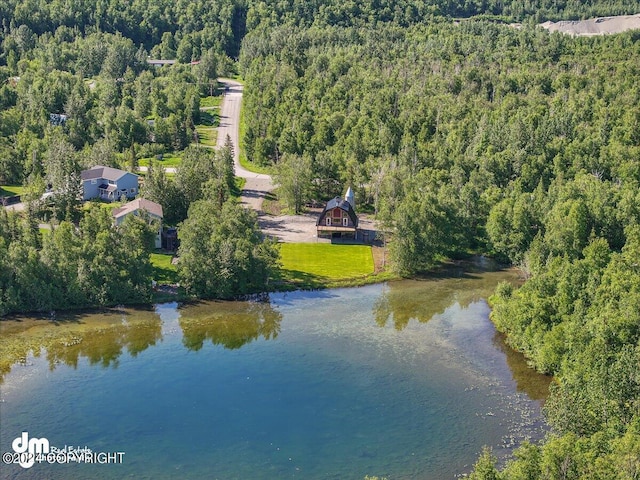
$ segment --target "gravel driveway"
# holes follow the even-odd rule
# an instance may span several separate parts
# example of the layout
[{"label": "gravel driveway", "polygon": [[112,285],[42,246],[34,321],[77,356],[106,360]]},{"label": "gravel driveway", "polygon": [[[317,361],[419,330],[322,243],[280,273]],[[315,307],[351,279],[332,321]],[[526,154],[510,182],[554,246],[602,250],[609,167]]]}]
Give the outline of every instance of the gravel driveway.
[{"label": "gravel driveway", "polygon": [[[330,243],[332,239],[324,238],[318,238],[316,234],[316,222],[321,209],[312,209],[308,212],[300,215],[286,215],[274,216],[260,213],[258,219],[260,227],[265,234],[286,243]],[[365,232],[371,241],[375,240],[375,226],[373,221],[366,214],[359,216],[359,228]]]},{"label": "gravel driveway", "polygon": [[[226,87],[221,107],[217,144],[218,148],[223,146],[228,134],[235,147],[234,150],[235,175],[244,178],[246,182],[240,199],[243,204],[257,211],[259,216],[259,224],[264,233],[283,242],[295,243],[330,242],[330,239],[319,239],[316,234],[316,221],[321,209],[311,209],[308,213],[301,215],[289,215],[273,216],[265,214],[261,209],[262,203],[266,195],[273,190],[274,185],[270,176],[247,171],[240,165],[238,151],[239,134],[238,129],[243,90],[243,86],[239,82],[229,79],[218,79]],[[373,222],[366,216],[360,216],[360,228],[364,229],[371,241],[375,240],[375,230]]]}]

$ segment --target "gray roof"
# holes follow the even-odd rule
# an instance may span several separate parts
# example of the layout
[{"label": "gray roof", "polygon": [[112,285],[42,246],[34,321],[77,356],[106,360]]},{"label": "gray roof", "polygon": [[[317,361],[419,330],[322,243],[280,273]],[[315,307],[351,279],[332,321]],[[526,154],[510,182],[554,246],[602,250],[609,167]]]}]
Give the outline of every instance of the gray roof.
[{"label": "gray roof", "polygon": [[358,218],[353,208],[349,202],[339,197],[335,197],[329,201],[322,212],[318,218],[316,225],[321,225],[321,222],[327,212],[335,208],[339,208],[342,210],[347,212],[352,221],[353,225],[357,227],[358,223]]},{"label": "gray roof", "polygon": [[87,180],[96,179],[100,179],[100,178],[113,181],[116,181],[129,172],[114,168],[110,167],[102,166],[96,166],[88,170],[81,171],[81,178],[83,181]]},{"label": "gray roof", "polygon": [[133,213],[139,210],[145,210],[150,214],[163,219],[163,210],[161,205],[152,201],[143,198],[139,198],[130,202],[119,208],[114,209],[112,213],[113,217],[117,219],[131,213]]}]

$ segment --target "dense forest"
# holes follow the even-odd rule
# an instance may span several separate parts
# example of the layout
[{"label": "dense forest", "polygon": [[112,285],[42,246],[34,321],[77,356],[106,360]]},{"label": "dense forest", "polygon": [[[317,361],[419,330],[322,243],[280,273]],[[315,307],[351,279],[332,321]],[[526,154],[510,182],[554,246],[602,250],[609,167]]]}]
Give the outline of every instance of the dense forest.
[{"label": "dense forest", "polygon": [[[48,185],[61,194],[48,212],[61,223],[50,235],[39,235],[37,207],[20,217],[0,212],[0,314],[30,306],[44,310],[61,305],[106,304],[148,298],[148,227],[132,221],[116,234],[103,213],[79,210],[71,178],[85,166],[98,163],[134,169],[140,157],[179,152],[183,163],[173,179],[152,163],[146,186],[148,196],[163,204],[173,223],[183,222],[185,243],[204,255],[186,255],[182,278],[196,295],[226,297],[263,288],[278,257],[273,245],[261,242],[254,216],[247,212],[238,223],[225,220],[239,212],[230,197],[229,149],[214,154],[192,145],[202,99],[212,95],[217,74],[239,72],[245,82],[243,147],[250,162],[269,167],[283,186],[292,175],[304,188],[287,200],[297,212],[309,200],[340,195],[346,183],[355,187],[358,204],[376,215],[388,240],[394,267],[402,276],[424,272],[442,259],[482,252],[519,266],[528,279],[520,289],[503,283],[492,298],[494,321],[513,347],[525,353],[536,368],[556,378],[545,409],[553,431],[541,445],[524,444],[500,471],[488,449],[481,456],[471,477],[515,479],[560,478],[632,479],[640,476],[640,83],[640,32],[630,32],[602,37],[569,37],[535,28],[535,22],[640,12],[638,1],[419,1],[259,1],[181,2],[147,1],[23,2],[0,0],[0,184],[26,184],[28,198],[38,198]],[[149,56],[180,61],[170,69],[154,69],[145,62]],[[68,115],[65,125],[51,126],[50,113]],[[197,232],[214,225],[212,236],[203,244]],[[203,187],[218,192],[213,201],[202,198]],[[95,263],[112,244],[108,265]]]},{"label": "dense forest", "polygon": [[636,32],[597,38],[572,38],[531,28],[517,29],[484,21],[470,20],[457,23],[436,21],[404,28],[392,25],[363,28],[285,26],[247,34],[239,62],[246,81],[246,151],[251,160],[279,168],[293,164],[309,175],[307,195],[311,198],[339,194],[345,184],[355,185],[360,202],[369,203],[392,238],[390,248],[397,270],[406,275],[424,271],[442,258],[482,251],[519,265],[529,279],[519,291],[503,284],[494,297],[494,322],[515,348],[525,353],[536,368],[557,378],[545,411],[555,431],[543,446],[524,445],[501,473],[489,451],[482,454],[473,478],[636,478],[640,469],[640,270],[637,265],[640,251],[640,84],[640,35]]}]

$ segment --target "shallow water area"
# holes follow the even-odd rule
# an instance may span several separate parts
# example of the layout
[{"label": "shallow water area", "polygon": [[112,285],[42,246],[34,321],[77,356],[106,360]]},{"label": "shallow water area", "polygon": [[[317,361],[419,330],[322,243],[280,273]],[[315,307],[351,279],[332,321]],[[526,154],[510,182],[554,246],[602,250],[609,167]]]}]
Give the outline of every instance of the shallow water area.
[{"label": "shallow water area", "polygon": [[[369,474],[393,479],[445,479],[469,471],[485,443],[502,457],[525,438],[539,438],[546,429],[540,415],[540,403],[546,394],[549,380],[524,367],[524,360],[506,347],[488,319],[487,298],[500,280],[517,281],[515,271],[489,271],[493,265],[474,263],[449,268],[431,278],[355,288],[270,295],[270,302],[202,302],[192,305],[162,304],[149,311],[125,309],[42,321],[1,322],[3,344],[22,362],[3,367],[0,444],[1,453],[12,452],[11,441],[25,431],[30,437],[47,438],[51,446],[89,447],[93,452],[124,452],[122,464],[36,464],[29,469],[3,465],[1,478],[203,478],[238,479],[283,478],[362,479]],[[41,349],[39,357],[25,351]]]}]

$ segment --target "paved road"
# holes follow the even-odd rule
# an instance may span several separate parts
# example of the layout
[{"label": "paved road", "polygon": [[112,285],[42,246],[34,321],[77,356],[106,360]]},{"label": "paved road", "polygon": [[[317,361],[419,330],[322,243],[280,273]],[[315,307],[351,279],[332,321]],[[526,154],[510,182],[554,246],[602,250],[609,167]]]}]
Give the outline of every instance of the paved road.
[{"label": "paved road", "polygon": [[[240,83],[234,80],[223,78],[219,80],[227,89],[222,101],[218,131],[217,148],[223,147],[228,134],[234,146],[234,160],[236,176],[247,179],[241,195],[241,203],[260,212],[262,203],[267,193],[274,188],[271,176],[248,171],[239,164],[239,126],[243,87]],[[25,207],[21,204],[17,204],[7,209],[21,210]],[[176,173],[176,168],[168,167],[164,170],[169,173]],[[139,167],[140,171],[145,172],[148,167]]]},{"label": "paved road", "polygon": [[[234,80],[222,78],[218,80],[227,88],[222,101],[220,112],[220,123],[218,127],[217,148],[223,147],[226,141],[227,134],[231,139],[234,146],[234,154],[235,176],[247,179],[241,195],[241,203],[259,212],[266,194],[274,188],[270,175],[251,172],[243,168],[239,162],[239,130],[240,114],[243,90],[243,85]],[[175,173],[175,168],[169,167],[164,170],[169,173]],[[139,167],[140,171],[145,172],[148,167]]]},{"label": "paved road", "polygon": [[227,88],[222,101],[222,106],[220,110],[220,125],[218,129],[218,148],[223,147],[228,134],[233,144],[233,158],[235,165],[236,176],[247,179],[239,201],[259,212],[265,195],[273,189],[273,183],[271,176],[246,170],[240,165],[240,156],[238,150],[240,135],[239,131],[240,121],[240,108],[242,104],[242,85],[234,80],[220,77],[219,81]]},{"label": "paved road", "polygon": [[245,205],[259,211],[266,194],[274,188],[272,180],[269,175],[251,172],[243,168],[239,162],[239,126],[243,87],[239,82],[229,79],[218,79],[227,89],[222,102],[220,116],[220,124],[218,128],[218,137],[217,144],[218,148],[223,147],[228,134],[234,146],[234,154],[235,172],[236,176],[247,179],[241,197],[241,202]]}]

